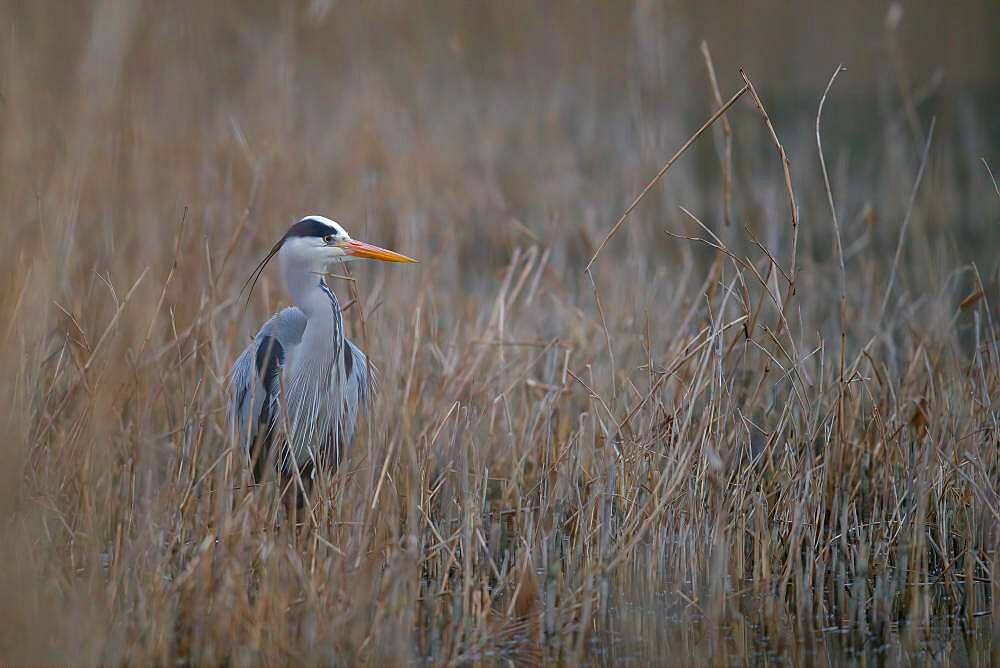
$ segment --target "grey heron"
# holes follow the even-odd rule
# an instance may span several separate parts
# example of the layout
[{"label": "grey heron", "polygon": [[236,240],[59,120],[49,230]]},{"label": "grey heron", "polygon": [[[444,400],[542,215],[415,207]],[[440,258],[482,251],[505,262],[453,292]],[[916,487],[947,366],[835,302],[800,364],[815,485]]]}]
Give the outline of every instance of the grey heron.
[{"label": "grey heron", "polygon": [[250,461],[257,481],[273,465],[282,477],[313,471],[321,464],[336,467],[355,434],[359,412],[367,413],[371,382],[368,360],[363,352],[345,336],[342,311],[336,295],[324,278],[334,264],[365,258],[393,262],[417,262],[410,257],[353,239],[339,223],[321,216],[310,215],[293,224],[253,271],[247,281],[251,291],[270,260],[277,255],[284,284],[294,304],[275,313],[264,325],[236,361],[231,372],[229,418],[234,437]]}]

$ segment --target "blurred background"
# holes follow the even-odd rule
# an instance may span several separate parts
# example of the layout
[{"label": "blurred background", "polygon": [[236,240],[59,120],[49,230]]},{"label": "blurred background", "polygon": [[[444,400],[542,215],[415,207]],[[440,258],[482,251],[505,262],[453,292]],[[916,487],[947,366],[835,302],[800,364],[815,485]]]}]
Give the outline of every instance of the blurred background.
[{"label": "blurred background", "polygon": [[[829,160],[850,235],[856,214],[869,205],[879,214],[881,199],[906,198],[913,179],[912,153],[918,153],[931,116],[938,116],[938,159],[961,181],[963,195],[926,224],[978,242],[997,239],[984,216],[996,210],[980,157],[992,158],[1000,139],[1000,23],[995,2],[700,3],[675,0],[601,3],[312,2],[4,2],[1,195],[14,220],[43,219],[50,234],[56,210],[69,198],[78,224],[98,233],[91,243],[117,243],[137,250],[172,238],[173,222],[187,205],[213,238],[246,209],[262,245],[305,211],[325,212],[353,228],[388,225],[393,235],[419,232],[428,251],[471,270],[482,258],[499,263],[521,231],[513,218],[575,257],[589,254],[595,240],[579,238],[580,216],[593,216],[594,231],[611,225],[632,194],[714,108],[699,43],[709,43],[724,99],[741,84],[737,68],[744,67],[760,90],[793,162],[812,181],[818,167],[812,131],[818,98],[837,63],[847,66],[827,104],[824,125]],[[641,214],[679,219],[675,203],[706,210],[720,205],[717,151],[705,140],[679,165]],[[745,172],[736,175],[736,218],[751,225],[777,184]],[[773,170],[765,135],[736,132],[736,158],[759,157],[762,169]],[[478,242],[443,252],[452,225],[474,226]],[[21,248],[42,226],[6,225],[6,243]],[[826,252],[826,224],[803,227],[808,250]],[[733,123],[758,124],[752,113],[733,113]],[[808,184],[799,193],[808,217]]]},{"label": "blurred background", "polygon": [[[936,118],[936,136],[901,272],[917,279],[943,278],[957,262],[972,262],[992,273],[1000,235],[1000,207],[987,167],[1000,159],[1000,23],[995,2],[698,3],[673,0],[599,3],[371,2],[149,2],[106,0],[99,2],[5,2],[0,114],[0,199],[9,218],[0,239],[20,257],[19,274],[34,256],[60,270],[41,279],[66,292],[74,272],[92,282],[95,270],[129,282],[143,265],[162,278],[185,210],[187,234],[200,238],[179,266],[204,268],[207,252],[226,253],[217,281],[229,294],[290,222],[310,212],[332,216],[357,235],[428,260],[421,284],[461,282],[473,307],[492,291],[515,248],[541,244],[573,301],[590,307],[589,284],[579,270],[628,203],[678,146],[717,108],[700,45],[709,45],[723,100],[739,89],[741,66],[755,82],[789,156],[801,218],[798,263],[826,265],[835,245],[814,141],[818,100],[836,65],[846,65],[827,101],[823,121],[824,145],[847,256],[884,257],[872,265],[871,281],[885,283],[931,119]],[[598,280],[636,279],[650,266],[669,271],[689,256],[703,268],[712,251],[663,234],[698,230],[678,206],[692,210],[737,252],[752,248],[746,226],[778,257],[788,257],[791,244],[784,185],[771,141],[746,95],[728,116],[733,129],[732,203],[728,218],[722,189],[724,148],[721,125],[695,145],[640,205],[597,269]],[[201,271],[181,271],[166,293],[182,322],[199,306],[185,296],[204,293]],[[555,321],[543,333],[561,334]],[[265,308],[278,304],[269,291]]]},{"label": "blurred background", "polygon": [[[823,145],[843,237],[851,352],[869,343],[887,377],[910,385],[886,390],[877,408],[905,426],[924,393],[925,343],[953,353],[944,412],[968,401],[962,373],[990,314],[955,317],[958,302],[981,287],[995,308],[1000,234],[1000,197],[988,169],[1000,174],[1000,7],[996,0],[875,2],[714,2],[639,0],[632,2],[252,1],[0,0],[0,245],[0,324],[8,463],[0,472],[0,507],[11,520],[0,568],[0,648],[20,647],[22,659],[168,662],[177,657],[241,663],[231,644],[247,618],[265,628],[286,610],[229,606],[258,549],[256,532],[235,540],[228,575],[180,581],[220,522],[212,501],[179,504],[209,477],[220,450],[225,381],[232,361],[268,313],[287,301],[271,270],[244,311],[238,295],[253,266],[294,220],[312,212],[335,218],[354,236],[422,259],[413,269],[356,266],[368,330],[364,345],[383,372],[382,415],[367,452],[403,442],[393,479],[416,480],[424,462],[446,457],[415,434],[438,433],[461,401],[465,439],[482,445],[472,456],[499,477],[521,461],[543,470],[547,436],[628,411],[651,377],[714,313],[700,310],[712,291],[714,251],[663,233],[702,234],[678,207],[687,207],[735,252],[763,259],[748,230],[786,267],[792,246],[785,186],[773,143],[747,95],[727,114],[733,130],[733,180],[728,214],[723,183],[725,139],[719,124],[693,146],[640,205],[594,266],[605,310],[599,316],[584,266],[619,215],[664,162],[717,108],[702,49],[709,46],[723,101],[742,87],[739,67],[752,78],[788,154],[801,219],[797,257],[801,276],[793,326],[807,351],[839,339],[833,228],[816,149],[816,107],[836,65],[845,64],[823,108]],[[316,605],[321,630],[363,656],[403,661],[445,650],[411,637],[419,576],[407,592],[364,590],[343,607],[332,584]],[[710,563],[704,478],[692,475],[684,506],[665,521],[656,583],[694,582]],[[409,573],[395,509],[380,508],[357,553],[373,560],[372,573]],[[677,624],[664,631],[663,608],[645,604],[607,616],[622,638],[647,638],[653,652],[676,645]],[[786,427],[787,386],[750,396],[743,411],[777,434]],[[932,118],[935,135],[887,308],[881,303]],[[662,443],[667,409],[687,395],[665,383],[662,407],[639,415],[651,443]],[[729,435],[734,462],[752,449],[741,422]],[[689,572],[674,553],[682,531],[696,547]],[[653,590],[641,578],[611,595],[634,601]],[[518,438],[495,431],[500,394]],[[530,554],[546,554],[531,522],[521,535]],[[212,607],[234,611],[232,626],[197,616]],[[299,583],[278,582],[274,594],[299,601]],[[751,350],[740,384],[750,383],[762,355]],[[262,641],[276,661],[305,655]],[[385,564],[365,541],[374,534],[385,540]],[[546,348],[481,347],[503,339]],[[589,381],[588,392],[567,380],[566,367]],[[590,586],[580,569],[565,591]],[[741,640],[747,653],[758,649],[752,628]],[[608,434],[592,426],[592,455]],[[348,313],[352,337],[361,331],[356,308]],[[572,508],[577,488],[555,487]],[[134,624],[147,613],[153,616],[148,636]],[[816,387],[830,378],[832,346]],[[944,491],[944,504],[971,497]],[[336,571],[350,586],[356,573]]]}]

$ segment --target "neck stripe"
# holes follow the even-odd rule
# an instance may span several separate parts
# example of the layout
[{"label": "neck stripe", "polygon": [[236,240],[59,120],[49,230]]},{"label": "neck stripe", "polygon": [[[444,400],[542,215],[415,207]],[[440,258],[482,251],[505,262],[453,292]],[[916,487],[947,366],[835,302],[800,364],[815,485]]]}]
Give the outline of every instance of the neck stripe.
[{"label": "neck stripe", "polygon": [[342,314],[338,299],[335,294],[326,283],[325,278],[321,277],[319,282],[319,286],[329,299],[334,318],[334,332],[336,351],[338,354],[343,344],[343,325]]}]

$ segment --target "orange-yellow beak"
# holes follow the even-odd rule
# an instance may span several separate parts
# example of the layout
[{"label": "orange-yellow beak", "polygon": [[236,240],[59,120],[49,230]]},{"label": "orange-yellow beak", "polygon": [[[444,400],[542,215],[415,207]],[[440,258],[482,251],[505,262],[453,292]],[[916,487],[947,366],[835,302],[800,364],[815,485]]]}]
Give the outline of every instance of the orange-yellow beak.
[{"label": "orange-yellow beak", "polygon": [[380,260],[389,262],[410,263],[415,263],[419,261],[409,257],[393,251],[389,250],[370,244],[352,239],[344,242],[342,246],[347,254],[355,257]]}]

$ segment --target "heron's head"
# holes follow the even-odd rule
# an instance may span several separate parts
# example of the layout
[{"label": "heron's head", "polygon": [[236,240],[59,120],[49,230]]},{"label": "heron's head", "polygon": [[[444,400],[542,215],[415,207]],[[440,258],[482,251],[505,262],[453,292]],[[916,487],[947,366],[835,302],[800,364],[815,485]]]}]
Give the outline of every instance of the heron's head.
[{"label": "heron's head", "polygon": [[321,216],[312,215],[304,218],[292,225],[281,240],[278,255],[283,266],[301,268],[306,271],[323,272],[336,262],[345,262],[357,259],[372,259],[390,262],[412,263],[417,261],[401,254],[364,242],[353,239],[341,225],[334,221]]},{"label": "heron's head", "polygon": [[293,224],[257,267],[247,282],[252,290],[257,278],[272,258],[277,255],[284,270],[326,273],[334,263],[362,259],[372,259],[390,262],[413,263],[418,261],[407,256],[364,242],[353,239],[340,224],[328,218],[316,215],[310,215]]}]

